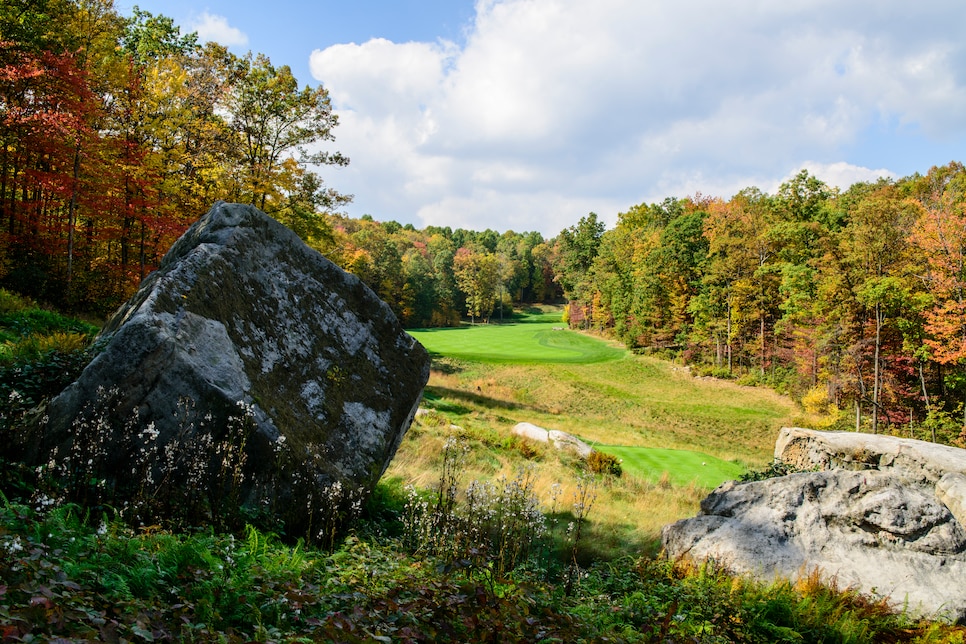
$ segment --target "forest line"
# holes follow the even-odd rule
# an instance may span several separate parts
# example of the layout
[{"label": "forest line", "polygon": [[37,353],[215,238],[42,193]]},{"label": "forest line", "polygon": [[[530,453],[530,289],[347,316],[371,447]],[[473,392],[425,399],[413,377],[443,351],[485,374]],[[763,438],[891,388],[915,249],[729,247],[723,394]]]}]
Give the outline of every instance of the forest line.
[{"label": "forest line", "polygon": [[630,207],[609,231],[594,212],[549,240],[538,232],[478,231],[350,218],[342,211],[351,198],[324,184],[319,168],[349,163],[341,153],[329,151],[338,122],[324,87],[300,86],[287,66],[276,66],[264,55],[237,56],[217,44],[201,45],[167,18],[134,9],[131,16],[120,15],[110,0],[13,0],[0,7],[0,285],[67,309],[104,315],[126,299],[188,225],[219,199],[255,205],[297,232],[307,243],[370,285],[408,327],[450,326],[508,317],[514,305],[567,301],[569,325],[615,336],[632,349],[679,359],[702,373],[770,385],[792,394],[829,426],[924,433],[929,439],[963,444],[966,402],[966,171],[958,161],[933,168],[925,174],[834,189],[803,171],[770,195],[752,186],[727,199],[697,195]]}]

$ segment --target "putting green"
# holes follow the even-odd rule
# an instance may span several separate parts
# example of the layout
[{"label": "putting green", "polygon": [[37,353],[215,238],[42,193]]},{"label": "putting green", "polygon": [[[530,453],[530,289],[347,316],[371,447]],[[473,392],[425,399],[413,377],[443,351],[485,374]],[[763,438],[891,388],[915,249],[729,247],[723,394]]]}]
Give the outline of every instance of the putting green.
[{"label": "putting green", "polygon": [[414,329],[409,331],[430,353],[474,362],[509,364],[550,364],[554,363],[587,364],[619,359],[627,354],[626,350],[589,336],[568,330],[561,322],[524,322],[520,323],[479,325],[437,329]]},{"label": "putting green", "polygon": [[688,485],[693,482],[700,487],[711,489],[726,481],[738,479],[745,472],[745,468],[738,464],[694,451],[636,447],[594,445],[597,450],[614,455],[622,460],[621,465],[625,472],[652,482],[658,482],[666,471],[671,484],[680,485]]}]

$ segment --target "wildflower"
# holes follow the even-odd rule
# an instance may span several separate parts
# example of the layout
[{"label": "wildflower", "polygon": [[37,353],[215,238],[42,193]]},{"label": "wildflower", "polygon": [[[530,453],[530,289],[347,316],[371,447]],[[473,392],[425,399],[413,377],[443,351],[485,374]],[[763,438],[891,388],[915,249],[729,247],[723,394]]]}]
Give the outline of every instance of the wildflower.
[{"label": "wildflower", "polygon": [[150,421],[141,434],[146,438],[147,441],[153,441],[157,439],[159,435],[159,431],[156,429],[154,421]]},{"label": "wildflower", "polygon": [[13,554],[23,550],[23,546],[19,536],[16,536],[6,547],[9,553]]}]

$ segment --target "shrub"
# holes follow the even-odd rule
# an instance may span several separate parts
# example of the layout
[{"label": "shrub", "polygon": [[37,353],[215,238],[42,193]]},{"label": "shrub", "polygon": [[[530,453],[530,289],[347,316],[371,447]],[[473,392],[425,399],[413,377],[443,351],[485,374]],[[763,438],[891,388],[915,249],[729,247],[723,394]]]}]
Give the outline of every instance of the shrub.
[{"label": "shrub", "polygon": [[469,449],[464,438],[450,438],[443,447],[443,458],[438,485],[431,493],[420,493],[411,486],[404,516],[404,542],[411,552],[439,558],[447,568],[463,568],[481,571],[499,580],[523,564],[531,564],[549,574],[552,568],[559,568],[560,561],[550,561],[554,554],[554,539],[559,538],[568,544],[566,565],[569,591],[577,579],[576,555],[585,523],[596,494],[595,481],[588,475],[579,477],[571,517],[564,534],[554,535],[561,516],[556,509],[561,486],[553,485],[549,513],[553,520],[548,522],[534,489],[535,480],[533,467],[521,468],[513,478],[502,476],[495,481],[473,481],[462,487],[462,474]]},{"label": "shrub", "polygon": [[0,288],[0,316],[5,316],[9,314],[16,313],[31,308],[36,308],[36,304],[28,298],[20,296],[5,289]]},{"label": "shrub", "polygon": [[587,459],[587,465],[589,470],[595,474],[610,475],[616,477],[622,476],[621,460],[614,455],[603,452],[597,450],[593,450]]},{"label": "shrub", "polygon": [[0,347],[0,418],[7,427],[26,410],[59,393],[75,379],[98,350],[91,343],[97,329],[89,324],[48,311],[37,309],[33,303],[13,295],[0,289],[0,332],[6,340]]},{"label": "shrub", "polygon": [[[77,378],[96,352],[95,347],[69,350],[51,349],[44,351],[23,351],[5,364],[0,361],[0,415],[9,421],[19,416],[22,412],[39,404],[45,399],[56,395]],[[68,344],[73,347],[81,342],[74,337]]]}]

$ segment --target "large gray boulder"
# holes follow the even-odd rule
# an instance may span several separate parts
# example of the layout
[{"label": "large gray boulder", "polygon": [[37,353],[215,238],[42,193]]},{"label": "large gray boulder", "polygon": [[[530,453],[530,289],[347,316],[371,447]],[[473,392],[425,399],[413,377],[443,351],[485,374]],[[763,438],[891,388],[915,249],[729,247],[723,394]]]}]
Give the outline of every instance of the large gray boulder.
[{"label": "large gray boulder", "polygon": [[147,521],[164,514],[224,517],[239,509],[246,520],[256,516],[277,520],[290,536],[319,537],[360,503],[384,472],[412,420],[430,369],[426,350],[404,331],[391,311],[366,285],[303,244],[295,234],[254,207],[219,202],[179,239],[133,297],[111,318],[101,334],[106,346],[73,384],[47,406],[45,420],[24,450],[28,461],[51,464],[53,470],[70,480],[97,480],[94,496]]},{"label": "large gray boulder", "polygon": [[701,561],[712,560],[738,574],[749,574],[766,581],[782,578],[793,580],[816,573],[827,582],[882,598],[914,615],[960,622],[966,620],[966,592],[961,583],[966,576],[966,530],[954,513],[961,512],[966,451],[906,439],[860,434],[784,429],[775,448],[778,459],[801,468],[817,470],[752,482],[725,482],[702,501],[700,515],[665,527],[662,536],[666,556]]}]

